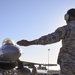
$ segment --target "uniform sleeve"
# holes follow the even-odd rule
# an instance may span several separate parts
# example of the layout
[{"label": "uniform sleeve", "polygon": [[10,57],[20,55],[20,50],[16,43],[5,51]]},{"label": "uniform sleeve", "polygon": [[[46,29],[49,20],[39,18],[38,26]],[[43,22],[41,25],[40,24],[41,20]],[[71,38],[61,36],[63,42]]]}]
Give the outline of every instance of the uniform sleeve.
[{"label": "uniform sleeve", "polygon": [[67,30],[65,26],[64,26],[62,27],[61,27],[55,30],[56,31],[52,33],[47,35],[43,36],[36,40],[37,43],[35,44],[47,45],[45,44],[50,44],[60,41],[62,38],[63,40],[66,34]]}]

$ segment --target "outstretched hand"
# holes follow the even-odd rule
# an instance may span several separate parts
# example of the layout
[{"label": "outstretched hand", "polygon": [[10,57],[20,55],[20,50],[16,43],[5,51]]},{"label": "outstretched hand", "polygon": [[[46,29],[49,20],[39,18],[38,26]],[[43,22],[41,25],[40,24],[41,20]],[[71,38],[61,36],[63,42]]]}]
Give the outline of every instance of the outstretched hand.
[{"label": "outstretched hand", "polygon": [[26,40],[21,40],[17,42],[18,45],[23,46],[29,46],[30,44],[30,42]]}]

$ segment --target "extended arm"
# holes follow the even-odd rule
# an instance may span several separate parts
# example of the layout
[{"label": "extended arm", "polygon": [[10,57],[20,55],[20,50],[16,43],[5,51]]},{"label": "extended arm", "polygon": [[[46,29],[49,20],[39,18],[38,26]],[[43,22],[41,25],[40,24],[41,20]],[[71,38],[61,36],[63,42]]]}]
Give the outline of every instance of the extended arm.
[{"label": "extended arm", "polygon": [[41,37],[38,39],[30,41],[24,40],[18,41],[17,44],[21,45],[19,46],[23,46],[36,45],[44,45],[54,43],[59,41],[65,37],[66,33],[66,27],[64,26],[65,27],[61,27],[55,30],[56,31],[52,33]]}]

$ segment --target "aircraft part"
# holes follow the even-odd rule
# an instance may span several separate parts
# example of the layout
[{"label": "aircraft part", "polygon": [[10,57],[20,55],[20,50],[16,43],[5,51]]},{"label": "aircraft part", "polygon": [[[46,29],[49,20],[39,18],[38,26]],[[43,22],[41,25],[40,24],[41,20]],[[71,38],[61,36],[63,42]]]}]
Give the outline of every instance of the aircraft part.
[{"label": "aircraft part", "polygon": [[16,46],[14,41],[12,39],[8,38],[4,39],[4,40],[0,49],[0,60],[5,61],[15,61],[21,56],[22,52],[22,50],[18,47]]},{"label": "aircraft part", "polygon": [[18,59],[21,55],[20,49],[17,47],[13,45],[7,44],[9,45],[5,44],[7,45],[3,45],[0,50],[1,52],[0,56],[0,60],[4,60],[5,62],[5,60],[14,61]]},{"label": "aircraft part", "polygon": [[23,68],[18,69],[18,73],[22,75],[31,75],[31,71],[27,68],[23,67]]},{"label": "aircraft part", "polygon": [[15,68],[16,64],[17,63],[5,63],[1,62],[3,63],[0,62],[0,69],[3,70],[9,70],[13,68]]}]

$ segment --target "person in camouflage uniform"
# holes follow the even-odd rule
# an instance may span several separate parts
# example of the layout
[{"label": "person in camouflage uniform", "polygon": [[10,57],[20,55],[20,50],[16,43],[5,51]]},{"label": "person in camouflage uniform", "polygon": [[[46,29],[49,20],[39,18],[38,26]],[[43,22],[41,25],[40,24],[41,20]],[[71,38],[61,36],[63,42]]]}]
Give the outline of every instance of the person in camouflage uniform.
[{"label": "person in camouflage uniform", "polygon": [[62,40],[62,48],[61,46],[58,58],[58,64],[60,65],[60,69],[61,69],[60,75],[75,75],[75,9],[73,8],[71,9],[69,9],[65,15],[64,17],[67,24],[68,25],[65,25],[56,29],[53,33],[43,36],[38,39],[30,41],[25,40],[21,40],[16,43],[21,46],[38,45],[45,45],[55,43],[61,40]]}]

